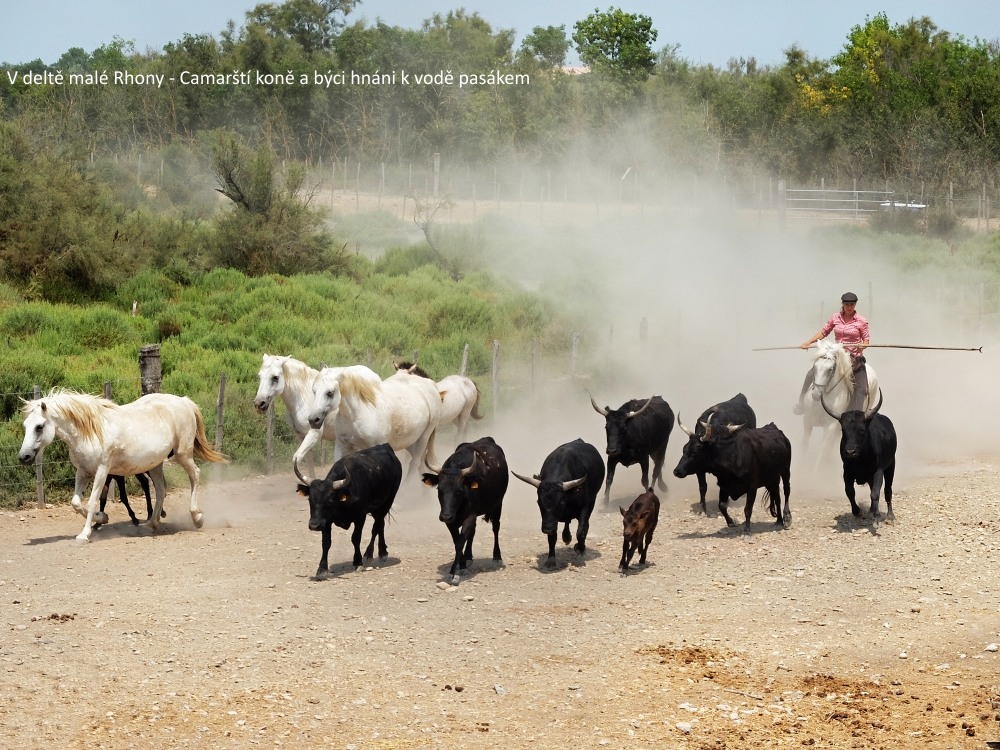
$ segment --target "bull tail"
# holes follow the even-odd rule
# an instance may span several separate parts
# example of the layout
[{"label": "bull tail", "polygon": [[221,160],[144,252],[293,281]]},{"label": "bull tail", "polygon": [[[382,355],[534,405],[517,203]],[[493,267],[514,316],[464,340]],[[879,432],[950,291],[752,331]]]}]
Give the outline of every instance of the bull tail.
[{"label": "bull tail", "polygon": [[477,385],[476,387],[476,399],[474,403],[473,408],[470,414],[471,418],[476,420],[480,420],[485,416],[478,410],[481,394]]},{"label": "bull tail", "polygon": [[224,463],[228,461],[227,457],[221,453],[215,450],[209,442],[206,434],[204,420],[200,410],[195,409],[196,421],[196,430],[193,449],[194,456],[205,461],[216,463]]},{"label": "bull tail", "polygon": [[[780,509],[780,497],[773,496],[769,490],[765,489],[765,493],[769,501],[769,512],[772,518],[778,518],[778,514]],[[786,479],[786,495],[788,485]]]}]

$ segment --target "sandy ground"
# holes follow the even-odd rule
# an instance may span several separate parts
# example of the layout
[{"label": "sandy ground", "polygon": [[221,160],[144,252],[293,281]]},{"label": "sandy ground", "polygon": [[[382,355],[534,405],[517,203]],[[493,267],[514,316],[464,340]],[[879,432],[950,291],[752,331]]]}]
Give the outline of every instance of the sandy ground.
[{"label": "sandy ground", "polygon": [[[455,587],[445,582],[453,551],[432,490],[412,484],[400,491],[388,531],[389,559],[354,572],[347,533],[334,530],[331,580],[314,581],[320,539],[306,528],[308,512],[290,474],[206,483],[203,499],[207,525],[196,531],[189,521],[184,491],[170,491],[167,525],[154,535],[132,527],[121,505],[110,508],[111,521],[83,545],[74,540],[82,521],[68,506],[0,513],[0,746],[7,748],[475,748],[479,747],[742,748],[752,747],[981,748],[1000,739],[1000,566],[997,529],[999,456],[928,466],[924,476],[896,489],[896,524],[873,527],[852,517],[838,479],[793,472],[793,528],[780,532],[758,502],[751,536],[726,528],[713,506],[709,518],[696,513],[694,479],[670,479],[648,565],[623,578],[616,569],[622,549],[619,504],[627,505],[639,490],[638,467],[619,470],[608,509],[598,503],[585,558],[560,544],[557,569],[548,571],[533,489],[514,480],[506,497],[501,538],[505,566],[492,565],[488,527],[481,524],[472,571]],[[667,455],[671,469],[681,448],[674,444]]]}]

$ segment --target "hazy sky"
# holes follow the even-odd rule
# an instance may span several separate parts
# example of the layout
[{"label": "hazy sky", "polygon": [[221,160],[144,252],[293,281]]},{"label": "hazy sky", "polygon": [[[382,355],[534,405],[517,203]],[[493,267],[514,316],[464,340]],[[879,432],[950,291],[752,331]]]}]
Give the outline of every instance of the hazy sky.
[{"label": "hazy sky", "polygon": [[[929,16],[940,29],[971,39],[1000,39],[1000,3],[945,0],[848,0],[819,4],[790,0],[767,0],[755,3],[714,0],[666,3],[661,0],[634,0],[606,5],[592,0],[509,0],[497,3],[436,0],[364,0],[348,18],[416,28],[430,15],[464,7],[468,13],[477,12],[495,28],[513,28],[519,41],[536,26],[563,25],[571,35],[574,23],[599,8],[617,7],[650,16],[658,33],[656,49],[679,43],[681,56],[695,63],[724,66],[731,57],[754,57],[762,64],[782,63],[783,50],[796,43],[812,57],[827,59],[840,51],[852,26],[864,23],[866,17],[884,11],[892,24],[903,23],[913,16]],[[17,63],[38,59],[51,65],[70,47],[80,47],[89,52],[116,37],[134,41],[138,50],[156,49],[189,33],[220,34],[229,19],[242,26],[245,12],[257,4],[254,0],[37,0],[0,0],[0,62]]]}]

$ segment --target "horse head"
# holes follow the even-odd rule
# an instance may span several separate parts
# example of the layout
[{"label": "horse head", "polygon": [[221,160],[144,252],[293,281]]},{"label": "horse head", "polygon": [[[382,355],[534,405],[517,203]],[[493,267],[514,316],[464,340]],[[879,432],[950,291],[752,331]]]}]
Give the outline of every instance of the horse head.
[{"label": "horse head", "polygon": [[266,412],[273,402],[274,398],[281,395],[285,387],[284,364],[288,358],[263,354],[263,363],[258,373],[259,384],[254,400],[255,408],[261,413]]},{"label": "horse head", "polygon": [[55,422],[51,419],[51,415],[44,399],[38,399],[25,402],[23,409],[25,416],[23,423],[25,431],[25,436],[18,455],[19,462],[25,465],[29,465],[35,462],[46,446],[50,444],[55,438]]},{"label": "horse head", "polygon": [[339,411],[342,397],[339,379],[342,368],[336,368],[326,367],[320,371],[313,384],[313,396],[312,407],[309,413],[308,422],[313,429],[320,429],[328,414],[335,414]]}]

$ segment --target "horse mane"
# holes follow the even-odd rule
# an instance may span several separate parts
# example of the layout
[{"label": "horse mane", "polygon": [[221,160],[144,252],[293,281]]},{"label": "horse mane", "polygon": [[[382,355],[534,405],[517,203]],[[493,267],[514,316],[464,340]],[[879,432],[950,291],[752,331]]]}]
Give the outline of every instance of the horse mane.
[{"label": "horse mane", "polygon": [[25,415],[43,402],[48,410],[50,409],[72,424],[81,439],[103,441],[104,411],[117,409],[118,405],[105,398],[58,387],[50,390],[48,394],[41,398],[26,402],[22,408]]},{"label": "horse mane", "polygon": [[310,391],[317,372],[301,361],[291,357],[284,357],[282,364],[282,369],[286,379],[286,384],[292,392]]},{"label": "horse mane", "polygon": [[341,391],[344,397],[352,396],[372,406],[376,404],[378,384],[369,379],[354,373],[348,372],[344,372],[338,378]]}]

